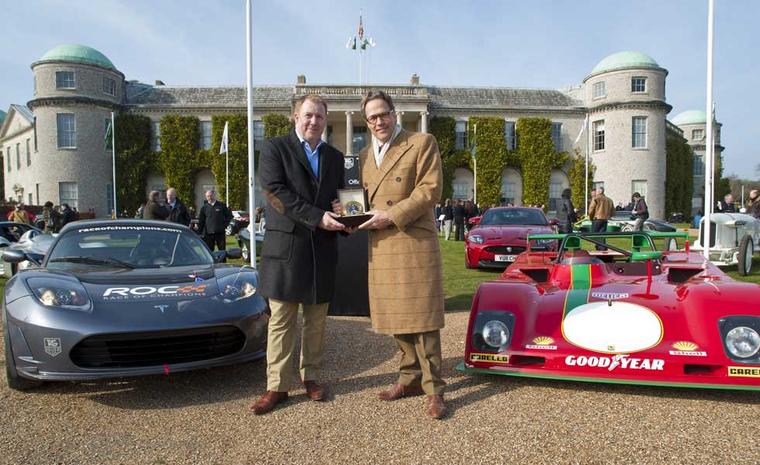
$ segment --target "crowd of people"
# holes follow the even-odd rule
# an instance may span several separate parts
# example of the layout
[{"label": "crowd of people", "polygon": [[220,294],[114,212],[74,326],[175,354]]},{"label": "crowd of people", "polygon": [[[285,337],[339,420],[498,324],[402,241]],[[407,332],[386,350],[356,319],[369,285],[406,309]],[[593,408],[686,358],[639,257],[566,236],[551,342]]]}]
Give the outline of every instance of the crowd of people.
[{"label": "crowd of people", "polygon": [[13,209],[8,212],[7,217],[8,221],[32,225],[44,230],[47,233],[58,233],[66,224],[79,219],[79,213],[75,208],[71,208],[66,202],[56,207],[51,201],[47,201],[43,207],[41,215],[34,215],[25,209],[24,205],[20,203],[15,204]]}]

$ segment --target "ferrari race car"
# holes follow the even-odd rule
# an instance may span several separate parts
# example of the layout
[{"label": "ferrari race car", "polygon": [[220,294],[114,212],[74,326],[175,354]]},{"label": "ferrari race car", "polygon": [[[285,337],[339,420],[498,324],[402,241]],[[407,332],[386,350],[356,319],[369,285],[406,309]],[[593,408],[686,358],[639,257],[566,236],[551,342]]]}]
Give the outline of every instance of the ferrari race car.
[{"label": "ferrari race car", "polygon": [[497,280],[481,284],[473,299],[466,342],[465,359],[460,369],[467,372],[597,382],[732,389],[760,390],[760,285],[736,282],[698,253],[689,251],[688,241],[681,250],[658,251],[654,241],[664,239],[686,240],[687,233],[621,232],[612,233],[532,235],[530,241],[553,239],[559,241],[558,251],[525,251]]},{"label": "ferrari race car", "polygon": [[[268,321],[267,302],[256,292],[257,274],[253,269],[219,263],[226,257],[240,257],[239,249],[211,252],[195,233],[183,226],[164,222],[137,220],[76,221],[66,226],[47,251],[42,262],[19,272],[6,284],[2,311],[7,382],[12,389],[25,389],[44,381],[87,380],[174,372],[249,361],[264,356]],[[15,263],[36,258],[21,250],[3,252],[3,260]]]}]

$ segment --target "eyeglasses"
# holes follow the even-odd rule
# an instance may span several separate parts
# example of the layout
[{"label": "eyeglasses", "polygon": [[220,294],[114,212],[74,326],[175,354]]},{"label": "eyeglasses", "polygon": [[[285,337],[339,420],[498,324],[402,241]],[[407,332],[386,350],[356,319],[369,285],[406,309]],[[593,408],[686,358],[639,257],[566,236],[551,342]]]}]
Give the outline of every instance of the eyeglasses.
[{"label": "eyeglasses", "polygon": [[380,119],[384,120],[388,120],[394,112],[392,111],[387,111],[389,112],[385,112],[369,116],[365,119],[370,124],[374,125],[378,123]]}]

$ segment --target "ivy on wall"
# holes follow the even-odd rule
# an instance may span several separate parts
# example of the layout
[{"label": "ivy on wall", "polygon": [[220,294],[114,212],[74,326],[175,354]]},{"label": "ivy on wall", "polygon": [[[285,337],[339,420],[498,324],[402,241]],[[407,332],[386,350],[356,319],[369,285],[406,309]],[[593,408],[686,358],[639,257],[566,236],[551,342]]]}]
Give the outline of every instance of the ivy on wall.
[{"label": "ivy on wall", "polygon": [[562,166],[568,159],[567,152],[556,152],[551,136],[551,120],[544,118],[518,118],[516,130],[519,141],[517,153],[523,178],[523,204],[530,205],[549,205],[549,184],[552,169]]},{"label": "ivy on wall", "polygon": [[693,152],[691,148],[682,137],[668,133],[666,140],[666,152],[665,215],[674,212],[680,212],[689,215],[691,211],[691,206],[693,190]]},{"label": "ivy on wall", "polygon": [[585,175],[586,163],[584,155],[576,148],[574,154],[571,158],[571,164],[568,172],[568,176],[570,180],[571,198],[573,205],[584,215],[586,207],[585,202],[586,191],[588,190],[589,196],[593,187],[593,179],[595,170],[595,166],[589,161],[589,171],[588,184],[584,186],[585,180]]},{"label": "ivy on wall", "polygon": [[442,158],[443,178],[443,186],[442,199],[452,198],[453,190],[452,185],[456,168],[466,168],[472,170],[470,153],[464,151],[459,151],[455,150],[455,141],[456,137],[455,130],[456,122],[453,117],[434,117],[430,119],[429,132],[436,138]]},{"label": "ivy on wall", "polygon": [[[219,115],[212,117],[212,144],[211,169],[222,198],[226,191],[226,159],[224,154],[218,154],[218,148],[221,144],[225,123],[228,123],[229,178],[230,184],[229,188],[230,198],[224,200],[232,210],[247,210],[248,201],[248,144],[247,115],[243,114]],[[258,158],[255,152],[254,157],[254,165],[256,166]],[[254,147],[255,150],[261,147]]]},{"label": "ivy on wall", "polygon": [[176,189],[178,197],[191,204],[191,199],[194,199],[194,182],[195,176],[199,170],[211,166],[210,150],[199,150],[199,119],[192,116],[185,116],[169,115],[162,118],[160,123],[161,131],[161,152],[158,158],[159,171],[163,174],[165,185]]},{"label": "ivy on wall", "polygon": [[508,157],[504,135],[504,119],[493,117],[474,117],[469,119],[469,140],[474,141],[477,164],[477,201],[480,206],[493,205],[499,205],[501,196],[501,181],[503,171],[507,165]]},{"label": "ivy on wall", "polygon": [[293,128],[293,124],[287,116],[280,114],[268,114],[261,117],[264,124],[264,138],[268,139],[285,135]]},{"label": "ivy on wall", "polygon": [[130,214],[137,210],[141,204],[145,202],[145,188],[149,171],[156,169],[156,157],[150,148],[151,124],[150,119],[145,116],[126,114],[119,114],[115,116],[116,162],[116,184],[117,208],[121,211],[127,210]]}]

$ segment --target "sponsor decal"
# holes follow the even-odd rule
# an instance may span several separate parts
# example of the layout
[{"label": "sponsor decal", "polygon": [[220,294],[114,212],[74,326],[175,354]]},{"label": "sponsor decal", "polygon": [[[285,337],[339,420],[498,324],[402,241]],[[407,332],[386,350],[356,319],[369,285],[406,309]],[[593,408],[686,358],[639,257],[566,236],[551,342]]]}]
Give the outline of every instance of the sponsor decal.
[{"label": "sponsor decal", "polygon": [[698,345],[692,342],[686,341],[679,341],[672,344],[672,348],[676,350],[670,350],[669,353],[670,355],[679,356],[693,356],[704,357],[708,354],[704,351],[698,351]]},{"label": "sponsor decal", "polygon": [[52,357],[59,355],[62,351],[62,347],[60,338],[44,338],[43,342],[44,344],[44,349],[46,353]]},{"label": "sponsor decal", "polygon": [[616,300],[629,298],[631,296],[627,293],[605,292],[592,292],[591,297],[604,300]]},{"label": "sponsor decal", "polygon": [[104,226],[102,227],[84,228],[77,231],[79,233],[97,232],[104,231],[122,231],[126,230],[139,231],[158,231],[176,233],[182,233],[182,231],[177,229],[171,228],[160,227],[152,226]]},{"label": "sponsor decal", "polygon": [[728,366],[728,376],[733,377],[747,377],[760,378],[760,367],[738,367]]},{"label": "sponsor decal", "polygon": [[359,185],[360,183],[361,182],[357,179],[349,179],[348,182],[349,185]]},{"label": "sponsor decal", "polygon": [[173,296],[192,297],[205,296],[206,284],[195,284],[182,286],[172,285],[157,287],[151,286],[127,287],[116,287],[108,288],[103,292],[103,300],[134,300],[143,298],[147,298],[167,296]]},{"label": "sponsor decal", "polygon": [[528,344],[525,346],[527,349],[540,350],[557,350],[557,346],[553,345],[554,339],[550,337],[544,336],[539,336],[532,340],[533,344]]},{"label": "sponsor decal", "polygon": [[344,168],[348,170],[348,169],[352,169],[354,166],[354,159],[351,157],[345,157],[344,160]]},{"label": "sponsor decal", "polygon": [[165,311],[169,306],[170,305],[163,304],[161,305],[154,305],[154,309],[155,308],[160,310],[162,314],[166,312]]},{"label": "sponsor decal", "polygon": [[476,353],[470,353],[470,361],[475,362],[480,362],[503,363],[509,363],[509,355],[492,354]]},{"label": "sponsor decal", "polygon": [[607,368],[609,372],[618,368],[626,370],[638,370],[663,371],[665,360],[659,359],[637,358],[622,354],[607,357],[603,356],[578,356],[570,355],[566,357],[564,362],[567,366]]}]

